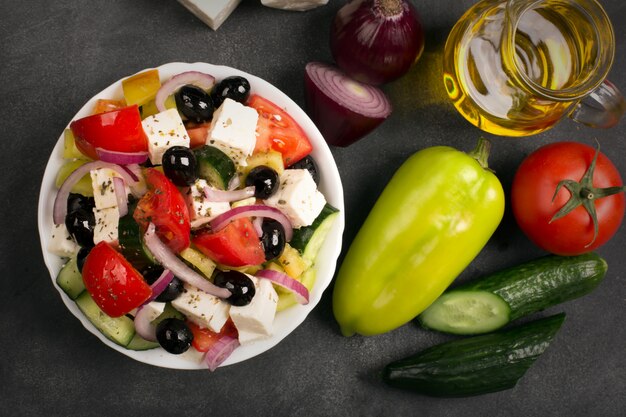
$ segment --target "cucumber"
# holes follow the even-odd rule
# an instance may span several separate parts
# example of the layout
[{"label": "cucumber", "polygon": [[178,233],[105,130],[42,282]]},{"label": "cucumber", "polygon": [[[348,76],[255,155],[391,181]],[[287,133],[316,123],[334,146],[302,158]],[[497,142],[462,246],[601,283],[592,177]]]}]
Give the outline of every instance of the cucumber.
[{"label": "cucumber", "polygon": [[132,339],[135,333],[135,329],[133,320],[126,316],[113,318],[104,313],[98,306],[87,291],[83,291],[75,301],[78,307],[92,324],[106,337],[115,343],[126,347]]},{"label": "cucumber", "polygon": [[74,301],[85,289],[84,283],[82,277],[82,275],[78,269],[77,262],[77,255],[73,255],[61,269],[58,274],[56,280],[57,285]]},{"label": "cucumber", "polygon": [[327,203],[317,217],[310,226],[303,227],[294,230],[294,234],[289,244],[300,252],[306,260],[314,261],[334,221],[338,214],[339,210]]},{"label": "cucumber", "polygon": [[121,252],[128,261],[132,263],[134,267],[140,271],[156,263],[152,255],[143,242],[143,234],[139,226],[132,216],[134,209],[133,207],[127,215],[120,218],[118,228],[119,243]]},{"label": "cucumber", "polygon": [[235,175],[236,171],[235,165],[231,158],[219,149],[209,145],[205,145],[193,151],[196,158],[198,169],[198,173],[199,177],[206,179],[208,183],[221,190],[226,190],[229,183]]},{"label": "cucumber", "polygon": [[513,388],[519,380],[536,360],[547,348],[564,321],[565,314],[562,313],[524,324],[520,326],[484,335],[470,337],[452,341],[431,347],[413,356],[388,364],[383,370],[383,381],[392,386],[411,390],[424,395],[442,397],[460,397],[478,395]]},{"label": "cucumber", "polygon": [[607,270],[607,263],[594,252],[570,257],[552,255],[546,256],[517,266],[511,267],[447,291],[422,313],[418,318],[423,327],[430,329],[453,334],[477,334],[489,332],[499,328],[514,320],[563,302],[583,296],[594,290],[604,278]]},{"label": "cucumber", "polygon": [[141,351],[148,350],[156,348],[160,346],[158,342],[154,342],[143,339],[142,337],[135,333],[135,334],[126,347],[126,348],[130,350]]}]

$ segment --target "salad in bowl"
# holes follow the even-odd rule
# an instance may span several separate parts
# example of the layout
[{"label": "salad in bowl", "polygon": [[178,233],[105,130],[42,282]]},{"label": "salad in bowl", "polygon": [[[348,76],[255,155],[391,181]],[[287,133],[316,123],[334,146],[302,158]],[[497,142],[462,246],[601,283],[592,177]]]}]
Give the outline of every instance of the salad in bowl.
[{"label": "salad in bowl", "polygon": [[272,348],[298,326],[319,301],[334,274],[344,226],[342,185],[335,162],[321,134],[303,111],[283,93],[262,79],[232,68],[204,63],[172,63],[139,72],[116,82],[89,100],[66,127],[50,156],[41,188],[38,220],[44,259],[54,284],[69,310],[102,342],[132,358],[152,365],[181,369],[211,369],[245,360]]}]

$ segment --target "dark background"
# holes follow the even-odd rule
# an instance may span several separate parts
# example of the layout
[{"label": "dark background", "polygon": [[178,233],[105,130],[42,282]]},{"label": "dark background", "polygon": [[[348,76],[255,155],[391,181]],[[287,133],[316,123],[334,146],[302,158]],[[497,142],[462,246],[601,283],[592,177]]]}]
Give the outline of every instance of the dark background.
[{"label": "dark background", "polygon": [[[174,0],[43,1],[0,2],[0,76],[1,194],[2,198],[0,254],[2,269],[0,300],[0,416],[42,415],[80,416],[131,415],[292,415],[315,416],[346,415],[378,416],[407,415],[440,416],[626,416],[626,325],[626,263],[624,259],[626,232],[623,227],[599,252],[608,261],[609,271],[603,284],[594,293],[536,316],[564,310],[569,316],[555,341],[513,390],[468,399],[435,399],[389,388],[381,383],[377,372],[387,363],[449,338],[422,330],[412,323],[382,336],[342,338],[331,311],[331,287],[304,323],[275,348],[246,362],[222,368],[215,373],[164,369],[139,363],[109,348],[85,330],[67,310],[51,282],[40,252],[36,210],[40,183],[50,151],[69,120],[89,98],[119,78],[172,61],[202,61],[236,67],[266,79],[303,106],[303,68],[309,60],[330,61],[328,38],[330,21],[344,1],[331,0],[328,5],[305,13],[280,11],[264,7],[256,0],[245,0],[217,32],[210,29]],[[448,31],[473,1],[413,1],[421,14],[428,35],[425,53],[408,75],[384,88],[396,108],[392,115],[378,130],[348,149],[332,148],[344,185],[346,211],[344,253],[381,190],[399,165],[413,152],[432,145],[450,145],[470,151],[481,132],[462,119],[447,100],[440,79],[441,54]],[[593,130],[566,120],[547,133],[527,139],[493,138],[494,146],[490,162],[508,192],[515,169],[525,156],[542,144],[560,140],[574,140],[593,145],[596,138],[622,174],[626,176],[626,121],[611,130]],[[503,221],[490,242],[458,280],[464,280],[543,255],[518,230],[508,207]],[[602,1],[614,23],[617,41],[616,60],[609,78],[626,91],[626,4],[620,0]]]}]

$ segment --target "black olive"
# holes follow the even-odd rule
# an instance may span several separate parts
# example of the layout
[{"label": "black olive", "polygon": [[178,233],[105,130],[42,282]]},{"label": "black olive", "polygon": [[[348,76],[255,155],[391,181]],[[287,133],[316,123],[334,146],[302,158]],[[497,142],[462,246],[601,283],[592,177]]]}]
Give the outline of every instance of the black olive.
[{"label": "black olive", "polygon": [[69,233],[76,241],[80,246],[87,247],[92,247],[94,244],[93,240],[94,236],[95,220],[95,216],[92,210],[80,208],[66,214],[65,223]]},{"label": "black olive", "polygon": [[187,186],[193,184],[198,178],[197,162],[194,154],[189,148],[182,146],[174,146],[167,149],[163,155],[162,162],[164,174],[174,183],[179,186]]},{"label": "black olive", "polygon": [[245,180],[245,186],[255,186],[255,197],[262,199],[266,199],[273,195],[278,189],[280,183],[279,180],[279,176],[277,172],[271,168],[263,165],[261,165],[253,168],[248,174]]},{"label": "black olive", "polygon": [[250,95],[250,84],[246,78],[238,76],[233,76],[222,79],[213,89],[211,95],[214,104],[217,109],[220,106],[226,98],[228,98],[241,103],[245,103]]},{"label": "black olive", "polygon": [[274,259],[281,255],[285,247],[285,230],[281,223],[272,219],[264,219],[261,226],[262,230],[261,242],[264,249],[266,261]]},{"label": "black olive", "polygon": [[231,305],[242,306],[249,304],[254,296],[256,291],[253,281],[245,274],[241,272],[233,270],[227,271],[217,271],[214,277],[214,285],[227,289],[231,292],[231,296],[226,299]]},{"label": "black olive", "polygon": [[181,354],[187,351],[190,347],[193,340],[193,334],[184,321],[176,318],[168,318],[163,320],[157,325],[156,332],[157,341],[163,349],[172,354]]},{"label": "black olive", "polygon": [[299,161],[289,166],[290,169],[307,169],[310,173],[316,185],[319,185],[320,178],[318,168],[316,163],[314,159],[309,155]]},{"label": "black olive", "polygon": [[95,206],[95,201],[93,197],[87,197],[81,194],[74,193],[70,193],[68,197],[67,204],[67,212],[69,213],[78,209],[84,209],[90,211],[92,211]]},{"label": "black olive", "polygon": [[[184,289],[183,282],[177,277],[175,275],[166,288],[156,297],[156,301],[163,302],[173,301],[175,299],[182,293]],[[146,282],[151,285],[161,276],[164,270],[160,265],[152,265],[143,270],[142,274]]]},{"label": "black olive", "polygon": [[212,99],[209,94],[197,86],[191,85],[185,85],[178,90],[175,94],[175,99],[177,110],[190,120],[199,123],[206,121],[211,120],[214,112],[214,105]]},{"label": "black olive", "polygon": [[85,261],[87,257],[91,250],[91,247],[86,247],[84,246],[78,251],[77,256],[77,265],[78,271],[82,273],[82,269]]}]

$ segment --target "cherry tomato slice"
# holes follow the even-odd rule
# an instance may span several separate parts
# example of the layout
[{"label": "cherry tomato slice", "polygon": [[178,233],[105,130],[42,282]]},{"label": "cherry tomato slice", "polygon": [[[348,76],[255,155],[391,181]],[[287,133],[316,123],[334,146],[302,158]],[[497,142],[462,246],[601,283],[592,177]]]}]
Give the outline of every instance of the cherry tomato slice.
[{"label": "cherry tomato slice", "polygon": [[196,324],[188,320],[186,322],[193,334],[192,346],[199,352],[206,352],[225,335],[236,338],[238,337],[238,332],[231,319],[229,318],[219,333],[214,332],[209,329],[200,327]]},{"label": "cherry tomato slice", "polygon": [[204,254],[219,264],[235,267],[250,265],[259,265],[265,261],[265,255],[259,238],[249,218],[241,218],[233,221],[223,229],[217,232],[212,232],[208,230],[200,231],[192,240],[195,246]]}]

